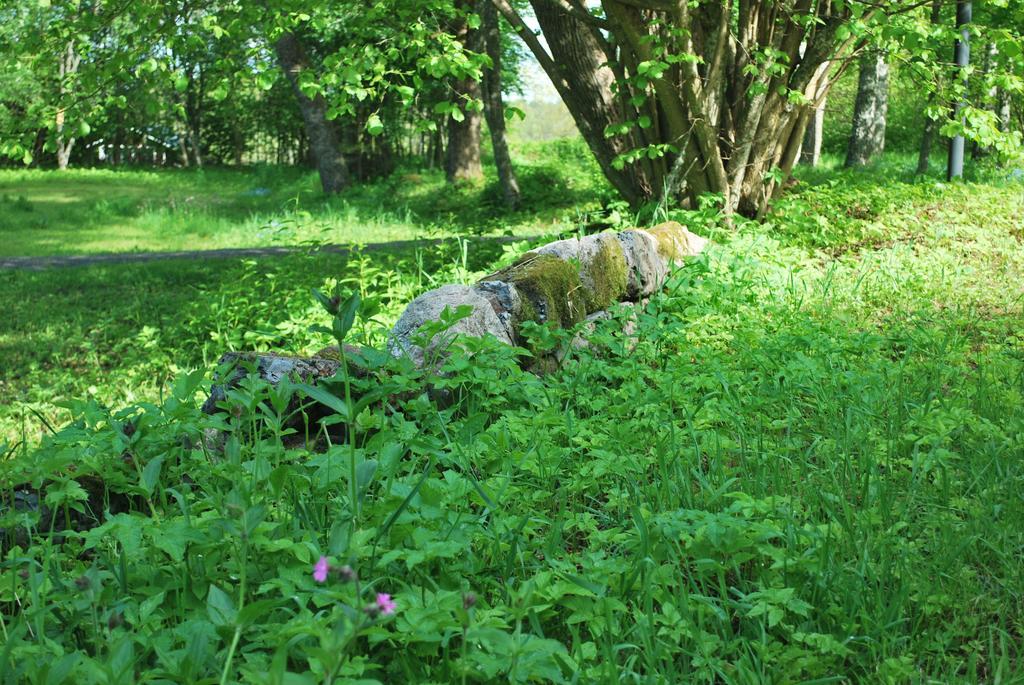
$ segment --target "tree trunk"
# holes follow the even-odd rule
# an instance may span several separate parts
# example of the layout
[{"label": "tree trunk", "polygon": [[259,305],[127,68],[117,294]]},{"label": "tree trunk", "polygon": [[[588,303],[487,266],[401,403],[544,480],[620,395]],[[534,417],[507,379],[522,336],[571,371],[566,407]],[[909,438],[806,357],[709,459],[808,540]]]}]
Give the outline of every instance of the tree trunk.
[{"label": "tree trunk", "polygon": [[[556,88],[607,179],[626,201],[635,206],[653,197],[660,188],[636,166],[618,168],[614,160],[633,146],[633,139],[625,136],[608,137],[604,133],[609,127],[622,122],[622,112],[611,89],[616,77],[609,65],[609,59],[595,33],[584,21],[564,12],[548,0],[531,0],[531,5],[551,51],[541,62]],[[531,45],[526,34],[533,32],[520,21],[512,25],[537,55],[539,44]]]},{"label": "tree trunk", "polygon": [[[611,185],[635,208],[660,197],[675,197],[694,206],[708,193],[720,196],[724,211],[761,217],[797,161],[812,109],[794,104],[792,94],[800,93],[816,108],[827,95],[833,64],[842,72],[856,38],[839,36],[838,29],[853,17],[847,4],[795,0],[790,3],[744,0],[737,4],[710,2],[693,3],[656,0],[601,0],[602,17],[585,0],[529,0],[547,45],[537,37],[508,0],[491,0],[534,54],[551,79]],[[695,59],[669,60],[665,55],[695,55]],[[813,22],[800,19],[813,14]]]},{"label": "tree trunk", "polygon": [[[469,78],[456,80],[453,84],[456,105],[462,113],[462,121],[449,117],[447,129],[448,137],[446,168],[446,178],[449,184],[464,181],[474,181],[483,177],[481,162],[481,133],[482,115],[475,105],[481,98],[481,85],[479,81]],[[465,20],[461,20],[459,25],[455,28],[455,34],[468,50],[480,52],[483,37],[480,30],[470,29]]]},{"label": "tree trunk", "polygon": [[[57,110],[55,118],[56,150],[58,169],[65,171],[68,167],[71,153],[76,140],[73,136],[65,138],[65,110],[62,103]],[[81,57],[75,52],[74,43],[69,41],[60,56],[58,65],[59,79],[59,96],[65,95],[67,91],[67,80],[78,71]]]},{"label": "tree trunk", "polygon": [[65,139],[64,134],[64,121],[65,117],[63,109],[56,114],[56,154],[58,169],[65,170],[69,167],[70,156],[76,140],[74,136]]},{"label": "tree trunk", "polygon": [[178,135],[179,149],[179,157],[181,166],[184,168],[190,167],[190,156],[184,128],[183,126],[179,131]]},{"label": "tree trunk", "polygon": [[[918,174],[926,174],[929,168],[930,154],[935,133],[938,127],[938,123],[929,116],[926,115],[922,135],[916,172]],[[932,3],[930,17],[930,23],[934,26],[940,24],[941,14],[942,0],[933,0]],[[929,97],[929,106],[934,105],[935,96],[934,94]]]},{"label": "tree trunk", "polygon": [[997,107],[996,111],[999,123],[999,130],[1004,133],[1010,131],[1011,121],[1011,94],[1006,88],[999,88],[997,96]]},{"label": "tree trunk", "polygon": [[348,185],[349,177],[348,170],[339,143],[335,128],[327,117],[327,103],[320,93],[312,97],[303,92],[301,86],[303,73],[310,69],[307,56],[298,37],[293,32],[284,32],[274,45],[278,59],[295,93],[308,137],[311,150],[315,158],[323,190],[327,194],[337,193]]},{"label": "tree trunk", "polygon": [[882,52],[872,51],[862,56],[860,63],[860,72],[853,121],[853,126],[849,141],[845,167],[865,166],[884,151],[885,132],[888,98],[888,65]]},{"label": "tree trunk", "polygon": [[821,104],[815,108],[809,118],[801,149],[800,162],[814,168],[820,161],[823,131],[825,107],[824,99]]},{"label": "tree trunk", "polygon": [[485,72],[483,83],[484,107],[496,166],[506,207],[516,209],[520,202],[520,191],[512,164],[506,137],[506,127],[502,94],[501,63],[501,37],[497,10],[489,0],[481,0],[478,7],[481,15],[483,36],[486,52],[492,63],[490,69]]}]

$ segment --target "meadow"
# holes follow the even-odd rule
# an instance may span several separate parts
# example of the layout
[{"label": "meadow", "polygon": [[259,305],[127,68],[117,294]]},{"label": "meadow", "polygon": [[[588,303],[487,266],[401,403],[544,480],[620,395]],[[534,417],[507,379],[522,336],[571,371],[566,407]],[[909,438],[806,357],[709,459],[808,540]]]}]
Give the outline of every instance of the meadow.
[{"label": "meadow", "polygon": [[443,170],[411,167],[378,180],[354,186],[339,196],[324,197],[315,173],[291,168],[264,166],[249,169],[143,170],[76,169],[60,175],[38,170],[0,170],[0,257],[186,250],[335,243],[354,244],[470,235],[545,233],[599,207],[602,198],[610,196],[595,164],[580,141],[570,139],[540,144],[522,143],[517,146],[517,165],[524,194],[531,199],[529,207],[517,213],[504,209],[491,163],[484,183],[445,187]]},{"label": "meadow", "polygon": [[[0,173],[2,202],[23,207],[0,218],[4,254],[39,255],[61,240],[68,252],[194,248],[196,231],[210,230],[202,245],[292,244],[307,249],[282,258],[159,262],[0,273],[0,439],[5,500],[36,503],[2,510],[0,682],[251,682],[1024,683],[1024,183],[994,167],[953,185],[911,174],[912,160],[893,154],[868,170],[807,169],[765,222],[727,226],[713,207],[635,217],[610,204],[592,169],[568,145],[552,159],[534,158],[537,183],[523,185],[530,210],[505,218],[490,185],[461,188],[449,213],[440,177],[372,184],[307,210],[280,243],[251,231],[290,214],[281,201],[313,181],[301,175],[262,198],[242,194],[265,183],[250,174],[174,174],[170,186],[203,209],[154,207],[146,174],[80,173],[68,177],[78,204],[60,208],[55,174]],[[217,356],[230,348],[309,353],[332,341],[314,327],[331,321],[309,290],[359,290],[364,304],[346,342],[379,349],[388,326],[414,295],[444,282],[468,282],[506,262],[543,234],[571,235],[595,223],[619,228],[671,217],[714,240],[714,247],[673,274],[663,294],[606,322],[553,373],[538,377],[520,369],[521,351],[472,340],[434,376],[371,353],[351,361],[369,373],[325,386],[337,395],[373,398],[357,407],[345,403],[350,429],[342,442],[316,451],[296,441],[286,390],[248,383],[230,395],[231,410],[210,416],[199,412]],[[438,247],[347,255],[315,251],[316,243],[427,236],[451,237]],[[507,229],[525,240],[505,245],[459,240]],[[125,197],[125,225],[108,222],[103,197]],[[201,436],[210,428],[228,431],[224,453],[208,449]],[[565,338],[540,329],[536,347],[563,345]],[[18,229],[28,215],[39,217],[36,238]],[[429,401],[428,386],[447,391],[448,405]],[[324,583],[313,576],[321,555],[331,564]],[[624,337],[621,322],[632,315],[637,331]]]}]

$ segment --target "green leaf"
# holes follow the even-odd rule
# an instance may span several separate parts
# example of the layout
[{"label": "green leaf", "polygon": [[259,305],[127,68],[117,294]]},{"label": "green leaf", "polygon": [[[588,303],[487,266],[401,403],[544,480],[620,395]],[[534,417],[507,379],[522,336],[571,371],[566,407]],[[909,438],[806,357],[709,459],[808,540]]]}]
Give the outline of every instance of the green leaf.
[{"label": "green leaf", "polygon": [[164,459],[164,455],[160,455],[150,461],[145,467],[142,472],[142,487],[148,494],[152,494],[159,478]]},{"label": "green leaf", "polygon": [[317,386],[306,384],[296,384],[296,389],[304,394],[311,399],[324,405],[333,410],[347,421],[349,418],[348,407],[343,400],[324,389]]},{"label": "green leaf", "polygon": [[46,685],[62,685],[70,674],[73,668],[77,665],[81,655],[75,651],[69,654],[66,654],[60,659],[50,665],[46,674]]},{"label": "green leaf", "polygon": [[371,459],[359,463],[356,467],[356,478],[357,488],[360,492],[368,486],[377,470],[378,462]]},{"label": "green leaf", "polygon": [[163,602],[165,598],[165,592],[160,592],[143,601],[139,607],[139,622],[144,625],[153,613]]},{"label": "green leaf", "polygon": [[341,306],[333,324],[334,333],[340,344],[344,339],[353,326],[359,307],[361,299],[358,291],[354,291]]},{"label": "green leaf", "polygon": [[240,625],[251,625],[281,604],[281,600],[273,599],[266,599],[257,601],[247,604],[237,615],[237,620]]},{"label": "green leaf", "polygon": [[521,109],[513,106],[506,106],[504,113],[506,120],[510,121],[514,118],[517,118],[521,120],[524,120],[526,116],[525,112]]},{"label": "green leaf", "polygon": [[384,131],[384,125],[380,118],[377,114],[372,114],[368,119],[366,128],[368,133],[373,136],[381,135]]},{"label": "green leaf", "polygon": [[211,621],[215,626],[222,627],[234,625],[237,617],[237,611],[230,596],[215,585],[210,584],[207,600],[207,612]]}]

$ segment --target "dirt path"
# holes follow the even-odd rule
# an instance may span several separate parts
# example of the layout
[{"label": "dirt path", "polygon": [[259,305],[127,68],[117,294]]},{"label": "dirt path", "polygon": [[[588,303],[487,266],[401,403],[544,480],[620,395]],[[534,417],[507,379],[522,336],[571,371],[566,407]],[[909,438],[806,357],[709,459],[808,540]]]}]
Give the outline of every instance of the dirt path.
[{"label": "dirt path", "polygon": [[[256,248],[233,248],[205,250],[154,252],[108,253],[98,254],[22,257],[0,257],[0,270],[9,269],[38,270],[69,267],[127,263],[140,263],[156,261],[185,259],[198,260],[277,256],[301,253],[308,248],[296,247],[260,247]],[[370,243],[362,245],[341,244],[321,245],[318,249],[323,252],[341,253],[356,250],[365,252],[396,251],[418,247],[432,247],[449,239],[425,239]],[[524,237],[500,236],[469,238],[470,242],[489,242],[506,243],[524,239]]]}]

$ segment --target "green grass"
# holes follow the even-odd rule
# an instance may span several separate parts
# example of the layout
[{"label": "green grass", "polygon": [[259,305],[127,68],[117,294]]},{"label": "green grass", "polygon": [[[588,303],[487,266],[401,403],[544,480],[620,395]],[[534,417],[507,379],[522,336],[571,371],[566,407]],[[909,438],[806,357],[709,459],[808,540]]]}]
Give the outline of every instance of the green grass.
[{"label": "green grass", "polygon": [[[594,163],[580,141],[555,141],[543,151],[526,143],[516,148],[516,164],[526,209],[511,215],[503,209],[492,165],[486,165],[488,175],[481,184],[446,187],[441,171],[401,170],[385,180],[354,186],[336,197],[323,197],[315,174],[280,168],[141,171],[119,170],[22,171],[0,170],[0,257],[62,255],[143,251],[167,251],[323,243],[364,243],[490,233],[537,234],[570,224],[584,211],[595,209],[606,190]],[[563,162],[571,162],[572,175],[562,175]]]},{"label": "green grass", "polygon": [[[286,439],[287,396],[263,385],[246,386],[231,396],[231,411],[207,418],[195,406],[203,374],[169,376],[228,347],[251,346],[306,351],[326,342],[306,327],[326,321],[306,293],[330,274],[381,298],[377,320],[358,322],[352,339],[379,346],[383,329],[410,296],[439,280],[465,280],[498,255],[449,252],[434,263],[388,254],[343,265],[337,256],[195,266],[4,274],[4,308],[18,302],[24,318],[4,345],[20,345],[15,367],[42,390],[46,373],[70,390],[90,381],[115,410],[77,394],[60,421],[75,420],[36,449],[17,448],[8,456],[5,488],[28,482],[47,507],[46,515],[6,512],[3,527],[29,526],[0,564],[2,682],[326,682],[395,682],[1024,683],[1024,302],[1024,186],[989,175],[970,185],[911,179],[899,157],[868,171],[811,173],[766,222],[725,230],[711,212],[672,212],[717,241],[707,253],[674,274],[664,293],[638,310],[633,340],[621,335],[622,319],[601,323],[586,349],[543,379],[522,372],[509,348],[473,341],[434,378],[371,358],[372,377],[327,385],[337,395],[371,396],[338,445],[312,452]],[[313,581],[313,564],[321,554],[354,570],[360,581]],[[212,426],[231,433],[223,456],[202,450],[199,436]],[[395,616],[376,616],[363,610],[379,591],[395,597]],[[451,403],[438,407],[422,390],[426,383],[442,386]]]}]

